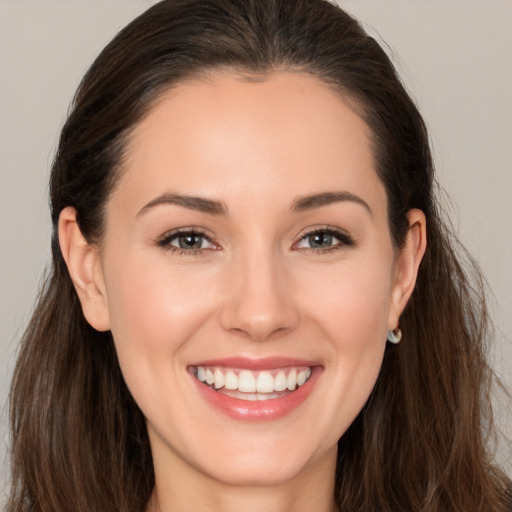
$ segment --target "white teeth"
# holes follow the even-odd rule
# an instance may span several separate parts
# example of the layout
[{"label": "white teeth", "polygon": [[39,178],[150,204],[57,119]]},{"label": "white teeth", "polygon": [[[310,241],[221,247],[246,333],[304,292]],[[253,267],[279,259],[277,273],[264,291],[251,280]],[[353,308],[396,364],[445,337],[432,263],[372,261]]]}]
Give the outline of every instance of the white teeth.
[{"label": "white teeth", "polygon": [[256,391],[259,393],[270,393],[274,391],[274,379],[270,373],[266,372],[261,372],[258,376],[256,382]]},{"label": "white teeth", "polygon": [[259,372],[255,371],[231,369],[227,369],[220,367],[208,367],[198,366],[196,376],[199,381],[203,382],[219,391],[234,397],[249,400],[262,400],[279,397],[284,392],[293,391],[297,388],[305,384],[311,375],[311,368],[292,368]]},{"label": "white teeth", "polygon": [[296,370],[292,370],[287,377],[287,387],[291,392],[295,389],[297,382],[297,374]]},{"label": "white teeth", "polygon": [[238,387],[239,391],[245,392],[252,393],[256,392],[256,379],[250,371],[246,370],[242,370],[238,377]]},{"label": "white teeth", "polygon": [[204,382],[206,379],[206,373],[204,367],[199,366],[197,370],[197,377],[199,381]]},{"label": "white teeth", "polygon": [[214,376],[211,370],[207,369],[206,372],[206,383],[210,385],[214,383]]},{"label": "white teeth", "polygon": [[274,390],[277,391],[283,391],[287,389],[287,379],[285,374],[284,371],[280,371],[276,376],[274,380]]},{"label": "white teeth", "polygon": [[215,369],[214,374],[214,384],[216,389],[222,388],[225,384],[225,381],[224,376],[220,370],[219,369]]},{"label": "white teeth", "polygon": [[234,390],[238,389],[238,376],[234,373],[230,371],[228,371],[225,376],[225,388],[228,390]]},{"label": "white teeth", "polygon": [[283,394],[278,392],[268,393],[246,393],[237,390],[233,391],[220,391],[224,394],[231,397],[249,401],[263,401],[276,398],[283,396]]},{"label": "white teeth", "polygon": [[298,386],[302,386],[307,380],[311,374],[311,371],[308,369],[300,372],[299,373],[297,376],[297,384]]}]

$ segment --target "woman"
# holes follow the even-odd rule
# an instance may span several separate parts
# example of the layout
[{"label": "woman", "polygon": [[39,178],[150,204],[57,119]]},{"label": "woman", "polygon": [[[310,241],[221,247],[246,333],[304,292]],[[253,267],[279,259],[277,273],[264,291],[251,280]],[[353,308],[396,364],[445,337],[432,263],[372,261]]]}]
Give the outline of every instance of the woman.
[{"label": "woman", "polygon": [[485,308],[454,253],[450,236],[437,214],[431,158],[425,126],[384,52],[346,13],[325,1],[170,0],[157,4],[128,26],[108,45],[85,76],[62,134],[51,177],[53,269],[24,338],[12,386],[13,489],[8,511],[230,510],[505,511],[510,505],[506,477],[489,461],[483,436],[491,375],[480,346],[486,335]]}]

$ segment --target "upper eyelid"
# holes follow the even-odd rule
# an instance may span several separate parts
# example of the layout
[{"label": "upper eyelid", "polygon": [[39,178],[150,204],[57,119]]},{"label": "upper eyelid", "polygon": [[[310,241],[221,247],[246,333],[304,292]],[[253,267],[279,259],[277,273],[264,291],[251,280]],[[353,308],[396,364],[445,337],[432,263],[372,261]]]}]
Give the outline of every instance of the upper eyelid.
[{"label": "upper eyelid", "polygon": [[331,247],[323,249],[316,249],[304,247],[297,249],[306,250],[312,250],[316,252],[328,251],[343,246],[348,246],[348,247],[356,245],[354,238],[350,233],[343,229],[330,226],[325,226],[321,227],[314,227],[307,228],[301,232],[292,243],[292,248],[299,244],[307,237],[317,233],[328,233],[339,239],[340,244],[336,244]]},{"label": "upper eyelid", "polygon": [[353,236],[346,230],[341,228],[328,225],[322,225],[318,226],[311,226],[303,229],[293,240],[299,241],[303,239],[303,238],[312,234],[318,233],[325,232],[335,235],[336,234],[353,239]]},{"label": "upper eyelid", "polygon": [[[205,255],[210,252],[219,250],[221,247],[213,238],[205,233],[202,229],[192,228],[176,228],[178,229],[171,230],[167,232],[155,241],[155,245],[159,248],[174,253],[185,256],[194,256]],[[172,243],[179,237],[188,234],[194,234],[203,237],[210,246],[211,247],[197,248],[184,248],[176,246]]]},{"label": "upper eyelid", "polygon": [[[222,248],[220,244],[212,237],[202,230],[195,228],[196,229],[186,228],[179,228],[167,232],[163,235],[155,240],[155,245],[160,248],[166,250],[172,249],[176,251],[180,251],[184,254],[192,255],[201,253],[205,254],[205,251],[216,251]],[[210,247],[191,249],[184,249],[176,246],[172,243],[180,236],[191,233],[203,237],[210,246]]]},{"label": "upper eyelid", "polygon": [[202,228],[190,226],[191,227],[178,228],[167,231],[158,237],[157,241],[163,241],[169,239],[173,237],[191,233],[202,236],[213,243],[215,237],[206,230]]},{"label": "upper eyelid", "polygon": [[[156,239],[156,243],[160,245],[175,237],[179,236],[183,234],[191,233],[202,236],[209,242],[219,247],[223,246],[218,240],[210,231],[200,227],[194,226],[188,226],[172,229],[167,231]],[[292,247],[300,242],[306,237],[316,233],[326,232],[335,236],[337,235],[345,239],[349,239],[353,243],[355,243],[354,237],[346,230],[341,228],[328,225],[320,225],[318,226],[310,226],[304,229],[297,235],[291,239],[291,245]]]}]

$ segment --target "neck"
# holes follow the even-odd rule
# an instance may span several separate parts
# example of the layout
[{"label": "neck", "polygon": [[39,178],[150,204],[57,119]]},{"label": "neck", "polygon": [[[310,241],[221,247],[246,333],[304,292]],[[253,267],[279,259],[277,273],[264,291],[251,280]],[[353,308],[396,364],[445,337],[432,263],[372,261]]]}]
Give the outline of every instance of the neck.
[{"label": "neck", "polygon": [[185,463],[159,465],[161,461],[155,460],[155,490],[147,512],[195,512],[199,510],[206,512],[288,512],[334,512],[337,508],[334,503],[334,480],[336,461],[336,453],[330,452],[310,465],[302,471],[283,482],[267,483],[238,484],[220,481],[189,466]]}]

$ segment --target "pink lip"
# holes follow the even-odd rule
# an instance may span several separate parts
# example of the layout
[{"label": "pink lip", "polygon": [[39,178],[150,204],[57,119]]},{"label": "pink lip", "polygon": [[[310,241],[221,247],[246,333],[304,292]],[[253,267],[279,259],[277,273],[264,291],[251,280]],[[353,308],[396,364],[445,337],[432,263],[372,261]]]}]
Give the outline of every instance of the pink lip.
[{"label": "pink lip", "polygon": [[311,367],[320,366],[319,361],[310,361],[302,359],[295,359],[284,357],[269,357],[257,359],[241,357],[230,357],[232,358],[212,359],[195,363],[191,366],[213,366],[244,369],[256,371],[270,370],[280,368],[293,367]]},{"label": "pink lip", "polygon": [[250,401],[234,398],[220,393],[198,381],[195,376],[191,376],[203,398],[213,407],[232,418],[244,421],[270,421],[279,419],[291,413],[304,403],[314,388],[323,370],[319,364],[301,360],[294,360],[286,358],[269,358],[258,360],[253,360],[242,358],[231,358],[219,360],[210,360],[195,364],[194,366],[217,366],[248,369],[256,371],[295,366],[301,367],[308,366],[312,368],[312,375],[306,383],[291,393],[282,397],[261,401]]}]

